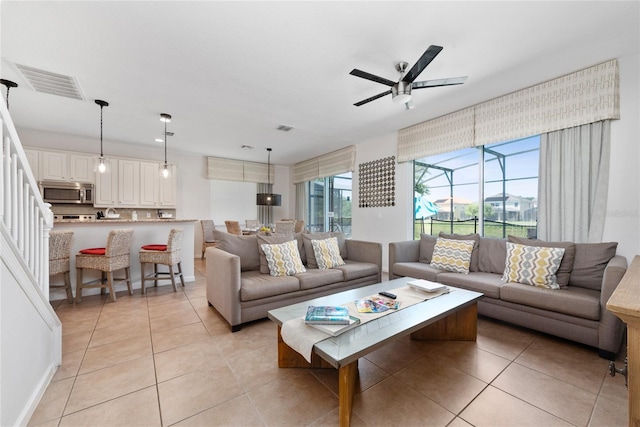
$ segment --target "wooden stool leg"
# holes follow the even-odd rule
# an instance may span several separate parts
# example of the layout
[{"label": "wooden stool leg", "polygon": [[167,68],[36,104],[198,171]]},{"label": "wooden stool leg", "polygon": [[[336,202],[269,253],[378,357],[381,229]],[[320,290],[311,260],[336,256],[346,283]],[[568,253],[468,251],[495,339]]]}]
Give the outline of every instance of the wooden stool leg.
[{"label": "wooden stool leg", "polygon": [[[105,272],[101,272],[101,283],[104,285],[107,281],[107,276]],[[101,287],[100,294],[101,292],[101,295],[106,293],[106,289],[105,287]]]},{"label": "wooden stool leg", "polygon": [[79,268],[77,268],[76,281],[76,303],[81,303],[82,301],[82,289],[83,273],[83,269]]},{"label": "wooden stool leg", "polygon": [[145,293],[145,263],[141,263],[141,294],[144,295]]},{"label": "wooden stool leg", "polygon": [[126,282],[129,293],[129,295],[133,295],[132,284],[131,282],[130,267],[126,267],[125,270],[125,274]]},{"label": "wooden stool leg", "polygon": [[73,303],[73,296],[70,279],[70,273],[71,272],[67,271],[63,274],[64,278],[65,290],[66,290],[67,298],[69,303]]},{"label": "wooden stool leg", "polygon": [[116,302],[116,298],[115,291],[113,285],[113,273],[114,272],[111,271],[107,272],[107,284],[111,297],[112,302]]},{"label": "wooden stool leg", "polygon": [[170,265],[168,266],[169,270],[170,277],[174,292],[177,292],[177,288],[176,287],[174,274],[173,267],[174,266]]},{"label": "wooden stool leg", "polygon": [[184,283],[183,273],[181,267],[181,262],[179,262],[177,263],[179,275],[182,287],[185,287],[185,281]]}]

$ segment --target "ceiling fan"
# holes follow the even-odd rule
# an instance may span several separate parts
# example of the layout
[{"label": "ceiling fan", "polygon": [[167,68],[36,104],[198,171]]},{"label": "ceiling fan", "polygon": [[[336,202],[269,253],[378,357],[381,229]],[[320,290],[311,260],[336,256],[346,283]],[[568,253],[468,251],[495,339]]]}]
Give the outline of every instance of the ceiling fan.
[{"label": "ceiling fan", "polygon": [[419,75],[443,49],[441,46],[431,45],[427,49],[409,71],[405,73],[408,63],[404,62],[398,63],[395,68],[400,74],[400,79],[396,82],[354,68],[349,74],[379,83],[391,87],[391,89],[361,101],[354,104],[354,106],[360,106],[392,93],[392,100],[397,103],[404,103],[408,109],[412,108],[411,101],[411,93],[412,89],[418,89],[445,86],[463,84],[466,80],[468,76],[414,82]]}]

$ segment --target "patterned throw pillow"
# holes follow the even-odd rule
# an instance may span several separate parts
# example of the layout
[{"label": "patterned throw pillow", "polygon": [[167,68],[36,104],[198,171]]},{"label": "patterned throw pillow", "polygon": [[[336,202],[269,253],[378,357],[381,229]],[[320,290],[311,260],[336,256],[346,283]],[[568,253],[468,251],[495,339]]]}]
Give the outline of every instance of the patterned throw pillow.
[{"label": "patterned throw pillow", "polygon": [[271,276],[280,276],[293,275],[306,272],[306,270],[300,258],[300,257],[296,240],[292,240],[287,242],[278,244],[262,244],[261,247],[265,254]]},{"label": "patterned throw pillow", "polygon": [[560,287],[557,282],[556,275],[565,252],[564,248],[539,247],[529,246],[508,242],[506,242],[506,265],[502,280],[504,282],[512,282],[552,289],[559,289]]},{"label": "patterned throw pillow", "polygon": [[330,269],[334,267],[345,265],[343,258],[341,257],[338,242],[336,237],[331,237],[331,238],[320,240],[313,240],[311,241],[317,263],[319,269]]},{"label": "patterned throw pillow", "polygon": [[471,240],[455,240],[442,238],[438,237],[434,249],[430,265],[431,267],[458,273],[468,274],[475,241]]}]

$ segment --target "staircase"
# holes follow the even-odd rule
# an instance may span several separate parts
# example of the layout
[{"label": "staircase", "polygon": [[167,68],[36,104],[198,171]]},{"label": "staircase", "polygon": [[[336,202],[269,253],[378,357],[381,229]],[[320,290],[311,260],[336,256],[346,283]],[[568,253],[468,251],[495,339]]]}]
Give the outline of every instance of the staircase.
[{"label": "staircase", "polygon": [[62,360],[62,350],[61,323],[49,302],[49,279],[48,272],[49,232],[53,225],[52,213],[49,205],[43,202],[20,141],[6,106],[0,102],[0,112],[2,147],[0,168],[0,426],[26,425]]}]

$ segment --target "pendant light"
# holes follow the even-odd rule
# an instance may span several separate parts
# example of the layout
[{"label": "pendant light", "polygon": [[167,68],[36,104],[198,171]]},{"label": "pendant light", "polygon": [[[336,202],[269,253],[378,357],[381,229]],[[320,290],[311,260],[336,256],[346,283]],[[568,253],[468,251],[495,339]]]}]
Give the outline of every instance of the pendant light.
[{"label": "pendant light", "polygon": [[95,100],[95,103],[100,106],[100,151],[99,164],[98,169],[100,173],[104,173],[106,170],[106,166],[104,162],[103,147],[103,108],[109,105],[109,103],[105,101],[101,100]]},{"label": "pendant light", "polygon": [[[281,195],[275,194],[271,193],[257,193],[257,205],[268,206],[281,206]],[[270,177],[271,179],[270,170],[270,156],[272,149],[267,147],[268,155],[268,188],[271,192],[271,186]]]},{"label": "pendant light", "polygon": [[164,167],[162,171],[162,175],[165,179],[169,177],[169,172],[167,160],[167,123],[171,121],[171,115],[165,113],[161,113],[160,121],[164,122]]},{"label": "pendant light", "polygon": [[18,84],[12,81],[4,79],[0,79],[0,84],[1,84],[7,87],[6,94],[6,102],[7,110],[9,110],[9,92],[11,88],[19,87],[18,86]]}]

